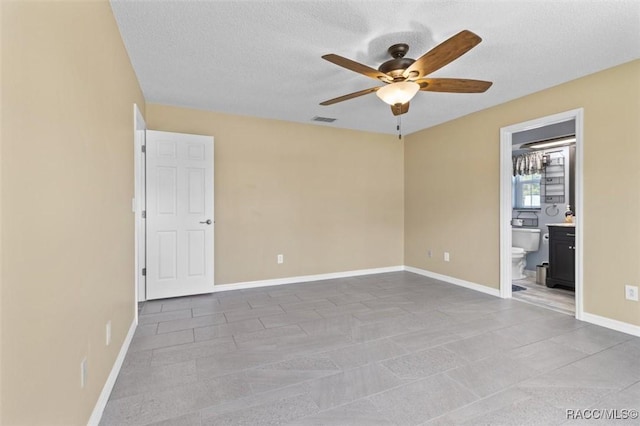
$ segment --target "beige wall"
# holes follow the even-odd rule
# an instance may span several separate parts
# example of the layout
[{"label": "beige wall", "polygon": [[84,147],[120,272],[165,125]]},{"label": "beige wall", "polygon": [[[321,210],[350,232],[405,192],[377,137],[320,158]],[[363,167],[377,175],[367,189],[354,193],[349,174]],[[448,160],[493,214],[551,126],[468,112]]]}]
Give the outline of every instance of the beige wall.
[{"label": "beige wall", "polygon": [[[147,125],[149,129],[210,135],[215,137],[215,281],[219,284],[403,265],[403,145],[395,136],[336,129],[327,127],[253,118],[151,104],[147,104]],[[284,254],[285,264],[276,264],[276,254]]]},{"label": "beige wall", "polygon": [[[133,189],[133,104],[144,102],[108,2],[2,2],[2,157],[0,164],[2,175],[2,298],[1,302],[2,332],[2,425],[85,425],[134,318],[133,226],[131,200]],[[89,369],[88,387],[80,389],[80,362],[86,355]],[[108,319],[113,321],[113,342],[108,348],[105,344],[105,326]]]},{"label": "beige wall", "polygon": [[[624,300],[624,284],[640,285],[640,222],[637,215],[640,210],[640,168],[637,164],[640,156],[640,61],[634,61],[473,114],[408,136],[405,145],[405,264],[499,289],[499,131],[502,127],[577,108],[584,108],[584,212],[577,212],[584,225],[584,299],[586,312],[633,324],[640,325],[640,303]],[[442,251],[451,252],[451,263],[442,262]],[[426,253],[430,247],[434,252],[434,257],[428,260]]]}]

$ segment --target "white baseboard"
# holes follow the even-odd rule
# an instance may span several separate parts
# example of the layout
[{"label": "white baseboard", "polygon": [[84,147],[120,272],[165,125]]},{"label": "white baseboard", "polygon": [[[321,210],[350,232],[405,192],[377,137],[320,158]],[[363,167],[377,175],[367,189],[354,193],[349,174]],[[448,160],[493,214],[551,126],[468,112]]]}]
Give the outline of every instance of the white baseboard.
[{"label": "white baseboard", "polygon": [[500,297],[500,293],[499,289],[491,288],[483,285],[448,276],[425,270],[409,266],[405,266],[404,269],[406,271],[411,272],[428,277],[453,284],[498,297]]},{"label": "white baseboard", "polygon": [[585,312],[583,312],[581,319],[586,322],[596,325],[611,329],[617,331],[640,337],[640,326],[635,325],[620,321],[592,314]]},{"label": "white baseboard", "polygon": [[403,271],[404,266],[393,266],[389,267],[347,271],[343,272],[321,274],[263,280],[243,282],[228,284],[214,285],[214,292],[254,288],[260,287],[280,285],[307,282],[351,277],[374,274]]},{"label": "white baseboard", "polygon": [[88,426],[98,426],[102,417],[105,408],[116,380],[128,350],[136,329],[136,321],[134,319],[127,334],[109,375],[98,399],[88,422]]}]

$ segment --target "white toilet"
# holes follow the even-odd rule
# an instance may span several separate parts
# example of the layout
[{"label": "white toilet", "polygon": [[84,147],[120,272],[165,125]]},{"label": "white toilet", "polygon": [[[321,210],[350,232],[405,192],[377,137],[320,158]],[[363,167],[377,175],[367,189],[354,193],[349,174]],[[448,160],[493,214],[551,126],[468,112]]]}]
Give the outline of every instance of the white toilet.
[{"label": "white toilet", "polygon": [[526,256],[528,252],[533,252],[539,250],[540,238],[540,229],[522,228],[512,228],[512,247],[511,251],[512,255],[512,280],[517,280],[525,278],[524,272],[526,264]]}]

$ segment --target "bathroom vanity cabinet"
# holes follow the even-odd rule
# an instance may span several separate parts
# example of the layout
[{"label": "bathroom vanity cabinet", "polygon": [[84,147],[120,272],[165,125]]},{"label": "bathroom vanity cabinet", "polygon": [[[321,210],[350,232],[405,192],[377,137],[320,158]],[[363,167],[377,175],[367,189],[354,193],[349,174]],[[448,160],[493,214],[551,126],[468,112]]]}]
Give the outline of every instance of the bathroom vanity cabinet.
[{"label": "bathroom vanity cabinet", "polygon": [[552,225],[548,225],[549,231],[549,268],[546,279],[546,287],[552,287],[561,286],[567,288],[575,289],[575,227],[564,225]]}]

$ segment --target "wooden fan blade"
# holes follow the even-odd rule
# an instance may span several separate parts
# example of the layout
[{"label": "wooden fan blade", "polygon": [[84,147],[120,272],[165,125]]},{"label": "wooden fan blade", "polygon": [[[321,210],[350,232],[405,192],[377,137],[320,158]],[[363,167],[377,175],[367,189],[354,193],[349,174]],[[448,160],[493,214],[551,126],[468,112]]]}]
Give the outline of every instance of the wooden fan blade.
[{"label": "wooden fan blade", "polygon": [[391,105],[391,109],[394,116],[396,116],[407,113],[409,110],[409,102],[407,102],[403,104],[399,104]]},{"label": "wooden fan blade", "polygon": [[370,67],[351,60],[334,54],[329,54],[322,56],[322,58],[337,65],[358,73],[362,74],[368,77],[381,81],[388,82],[392,80],[389,76],[375,69]]},{"label": "wooden fan blade", "polygon": [[418,73],[418,78],[428,75],[453,61],[467,52],[483,40],[471,31],[463,30],[437,46],[419,58],[402,73],[406,79],[416,72]]},{"label": "wooden fan blade", "polygon": [[439,92],[458,93],[483,93],[492,86],[492,82],[486,81],[466,79],[444,78],[428,78],[415,81],[421,86],[420,90],[423,91]]},{"label": "wooden fan blade", "polygon": [[379,88],[384,86],[378,86],[380,87],[375,87],[363,90],[345,95],[325,101],[320,103],[320,105],[326,106],[351,99],[371,93],[376,92]]}]

